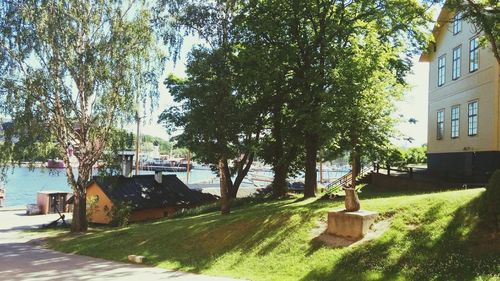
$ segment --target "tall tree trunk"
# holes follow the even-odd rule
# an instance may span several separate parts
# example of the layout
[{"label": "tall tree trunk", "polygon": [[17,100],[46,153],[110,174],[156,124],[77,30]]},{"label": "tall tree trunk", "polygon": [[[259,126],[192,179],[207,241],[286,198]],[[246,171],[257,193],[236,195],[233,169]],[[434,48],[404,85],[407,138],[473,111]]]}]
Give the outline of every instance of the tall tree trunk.
[{"label": "tall tree trunk", "polygon": [[220,187],[221,201],[220,199],[221,205],[221,213],[222,215],[226,215],[230,214],[230,207],[229,196],[230,184],[227,172],[229,169],[227,161],[224,157],[220,159],[219,160],[218,166],[220,178]]},{"label": "tall tree trunk", "polygon": [[274,177],[272,184],[273,197],[278,198],[283,197],[287,192],[288,187],[286,182],[288,171],[289,165],[286,160],[284,156],[284,147],[282,125],[283,120],[282,119],[281,109],[282,105],[281,96],[277,94],[275,98],[275,103],[273,109],[273,126],[271,132],[275,140],[273,147],[274,147],[273,167]]},{"label": "tall tree trunk", "polygon": [[[238,171],[237,175],[233,184],[230,184],[231,188],[229,191],[229,195],[230,199],[234,199],[237,197],[237,193],[241,184],[243,180],[247,175],[253,162],[254,158],[254,153],[252,152],[246,152],[241,162],[238,166]],[[229,171],[228,169],[228,174],[230,177]]]},{"label": "tall tree trunk", "polygon": [[355,189],[356,187],[356,179],[359,173],[358,160],[357,162],[358,154],[354,148],[353,151],[351,153],[351,157],[352,175],[351,184],[351,188]]},{"label": "tall tree trunk", "polygon": [[352,168],[352,172],[351,187],[345,189],[345,203],[346,211],[350,212],[354,212],[359,210],[360,208],[360,203],[355,189],[356,187],[356,179],[358,174],[357,169],[358,171],[358,163],[357,159],[359,156],[359,154],[356,148],[353,148],[351,154]]},{"label": "tall tree trunk", "polygon": [[[89,182],[92,166],[84,161],[80,156],[79,158],[80,163],[78,171],[78,178],[76,182],[76,186],[72,189],[76,191],[74,195],[74,199],[73,215],[71,229],[72,232],[85,232],[88,228],[88,224],[86,216],[86,187]],[[72,171],[72,167],[70,165],[67,169]]]},{"label": "tall tree trunk", "polygon": [[274,174],[274,178],[272,184],[272,192],[273,192],[272,196],[276,198],[279,198],[285,196],[288,190],[287,181],[286,182],[288,171],[289,165],[285,164],[283,160],[285,160],[281,156],[279,163],[273,167]]},{"label": "tall tree trunk", "polygon": [[318,137],[316,133],[306,132],[305,143],[306,152],[305,175],[305,180],[304,197],[306,198],[311,197],[315,197],[315,193],[317,188],[317,177],[316,164],[318,149]]},{"label": "tall tree trunk", "polygon": [[86,194],[84,191],[85,187],[78,186],[77,188],[79,191],[74,194],[74,201],[73,214],[71,226],[71,232],[83,232],[87,231],[88,226],[86,216]]},{"label": "tall tree trunk", "polygon": [[355,163],[356,169],[356,175],[359,175],[361,172],[362,167],[361,158],[361,154],[359,150],[360,149],[356,149],[354,157],[356,158],[352,159],[357,163]]}]

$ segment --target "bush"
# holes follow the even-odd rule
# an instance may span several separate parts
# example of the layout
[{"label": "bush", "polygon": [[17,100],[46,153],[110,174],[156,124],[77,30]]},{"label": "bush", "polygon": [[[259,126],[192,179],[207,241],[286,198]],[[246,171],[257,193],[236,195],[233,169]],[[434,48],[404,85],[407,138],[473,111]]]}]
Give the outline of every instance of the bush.
[{"label": "bush", "polygon": [[500,170],[496,170],[491,177],[485,191],[482,196],[482,200],[480,208],[480,215],[484,222],[494,227],[496,231],[500,230]]},{"label": "bush", "polygon": [[90,221],[95,213],[99,211],[98,203],[99,199],[99,197],[97,196],[93,196],[89,198],[87,198],[86,203],[86,213],[87,221]]},{"label": "bush", "polygon": [[108,216],[110,216],[111,220],[110,225],[117,226],[124,226],[128,225],[129,221],[129,218],[132,210],[132,206],[127,202],[116,202],[113,206],[108,212]]}]

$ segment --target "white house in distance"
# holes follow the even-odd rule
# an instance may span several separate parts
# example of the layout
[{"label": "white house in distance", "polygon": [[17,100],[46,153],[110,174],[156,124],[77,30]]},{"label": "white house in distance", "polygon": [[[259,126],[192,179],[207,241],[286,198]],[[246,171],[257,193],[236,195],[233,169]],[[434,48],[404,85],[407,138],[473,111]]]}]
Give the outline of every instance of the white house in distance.
[{"label": "white house in distance", "polygon": [[479,35],[475,26],[448,9],[443,8],[432,33],[435,41],[426,52],[421,55],[420,62],[429,62],[429,76],[428,139],[428,167],[429,171],[445,176],[484,180],[495,170],[500,168],[500,105],[499,82],[499,66],[489,46],[479,47]]}]

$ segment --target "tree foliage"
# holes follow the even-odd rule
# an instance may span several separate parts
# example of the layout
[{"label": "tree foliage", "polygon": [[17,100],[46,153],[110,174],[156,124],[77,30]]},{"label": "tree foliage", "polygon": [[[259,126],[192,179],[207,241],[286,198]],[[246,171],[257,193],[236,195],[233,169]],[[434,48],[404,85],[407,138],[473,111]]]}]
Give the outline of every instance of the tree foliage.
[{"label": "tree foliage", "polygon": [[305,152],[303,167],[306,179],[305,196],[314,196],[316,185],[316,162],[319,157],[318,152],[325,147],[337,150],[351,150],[364,145],[372,151],[383,147],[387,144],[393,122],[390,116],[393,106],[392,102],[404,91],[404,77],[411,67],[409,58],[426,40],[425,25],[429,19],[427,8],[416,1],[247,1],[243,24],[248,29],[241,39],[244,47],[251,48],[263,59],[264,63],[255,57],[255,64],[265,70],[265,74],[256,83],[268,91],[265,96],[269,104],[280,110],[270,113],[270,117],[278,116],[278,120],[282,113],[288,113],[290,117],[272,125],[271,134],[266,136],[276,148],[280,141],[276,129],[276,124],[293,131],[293,137],[302,141],[298,147]]},{"label": "tree foliage", "polygon": [[[261,125],[258,119],[259,114],[252,110],[252,98],[236,81],[239,77],[235,69],[238,47],[235,35],[235,20],[240,8],[240,1],[231,0],[223,1],[202,1],[194,0],[178,1],[164,0],[159,3],[157,19],[165,42],[178,49],[176,36],[182,36],[186,33],[193,33],[203,39],[204,46],[198,46],[191,52],[187,68],[187,80],[180,80],[171,76],[166,80],[166,84],[177,102],[181,103],[181,107],[172,107],[160,117],[160,121],[170,122],[174,125],[183,127],[183,134],[178,138],[179,144],[190,149],[201,162],[216,165],[220,179],[221,201],[221,213],[228,215],[230,211],[229,198],[236,197],[239,186],[249,170],[254,158],[254,142],[259,139]],[[234,183],[231,176],[236,173]],[[235,165],[230,165],[231,160]]]},{"label": "tree foliage", "polygon": [[[0,74],[0,102],[2,113],[11,117],[15,125],[15,133],[27,148],[35,141],[55,139],[65,162],[68,182],[73,189],[75,200],[72,231],[85,231],[87,227],[85,216],[85,188],[90,178],[92,167],[101,156],[112,133],[112,129],[131,119],[139,103],[158,96],[158,81],[163,57],[155,43],[155,38],[150,27],[150,14],[141,1],[78,1],[74,0],[60,1],[24,0],[22,1],[0,1]],[[66,151],[69,145],[74,146],[74,152],[79,162],[78,175],[74,173]],[[5,142],[2,152],[10,151],[12,143]]]}]

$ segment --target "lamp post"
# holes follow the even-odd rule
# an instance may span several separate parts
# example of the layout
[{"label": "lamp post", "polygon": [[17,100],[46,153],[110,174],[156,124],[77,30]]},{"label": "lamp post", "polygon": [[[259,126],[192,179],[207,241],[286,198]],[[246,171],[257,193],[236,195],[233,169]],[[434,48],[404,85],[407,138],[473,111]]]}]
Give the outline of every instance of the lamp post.
[{"label": "lamp post", "polygon": [[136,160],[135,161],[135,175],[137,176],[139,173],[139,143],[140,125],[140,120],[146,117],[146,115],[140,116],[138,111],[136,111],[135,119],[136,123],[136,139],[135,156]]}]

